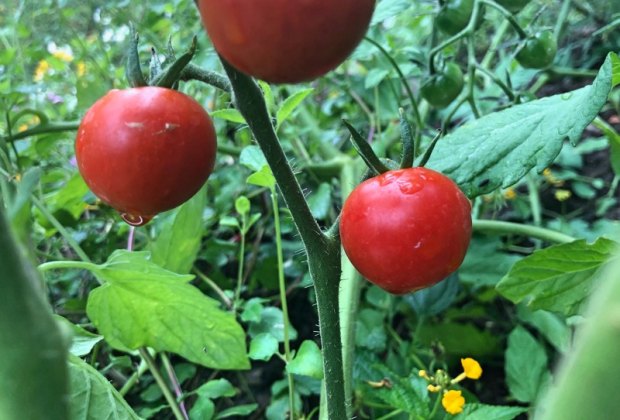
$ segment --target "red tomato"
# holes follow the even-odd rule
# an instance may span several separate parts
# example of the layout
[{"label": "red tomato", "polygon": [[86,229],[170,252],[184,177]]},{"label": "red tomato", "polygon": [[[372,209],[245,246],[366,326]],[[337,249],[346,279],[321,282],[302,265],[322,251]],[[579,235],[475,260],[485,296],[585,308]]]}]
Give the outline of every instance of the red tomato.
[{"label": "red tomato", "polygon": [[396,294],[403,294],[430,286],[445,278],[459,267],[463,260],[470,241],[472,227],[470,202],[453,181],[434,170],[418,167],[387,172],[362,183],[350,194],[343,207],[340,225],[340,232],[343,248],[354,266],[364,277],[389,292]]},{"label": "red tomato", "polygon": [[230,64],[247,74],[272,83],[298,83],[316,78],[335,68],[347,58],[362,39],[368,27],[375,5],[375,0],[199,0],[199,7],[203,23],[216,49]]},{"label": "red tomato", "polygon": [[211,120],[202,106],[189,96],[173,90],[156,87],[142,87],[124,90],[112,90],[94,104],[86,113],[78,130],[75,148],[79,171],[90,189],[103,201],[120,212],[128,223],[143,224],[160,212],[174,208],[189,199],[199,190],[213,170],[216,151],[216,136]]}]

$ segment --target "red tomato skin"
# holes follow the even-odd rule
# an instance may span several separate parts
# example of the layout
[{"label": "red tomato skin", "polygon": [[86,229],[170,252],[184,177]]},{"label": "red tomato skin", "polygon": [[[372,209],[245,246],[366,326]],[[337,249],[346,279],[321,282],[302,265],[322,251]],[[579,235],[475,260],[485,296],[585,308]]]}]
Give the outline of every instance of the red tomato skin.
[{"label": "red tomato skin", "polygon": [[213,170],[216,152],[216,137],[213,125],[207,113],[198,102],[183,93],[159,87],[142,87],[124,90],[112,90],[94,104],[86,113],[79,127],[75,145],[76,158],[79,171],[92,192],[104,202],[120,212],[136,217],[149,217],[178,206],[190,198],[199,190]]},{"label": "red tomato skin", "polygon": [[343,248],[354,267],[371,282],[393,294],[404,294],[428,287],[444,279],[461,265],[471,238],[471,205],[468,199],[453,181],[441,173],[425,168],[418,167],[391,171],[365,181],[355,188],[344,204],[341,216],[340,231]]},{"label": "red tomato skin", "polygon": [[199,7],[203,24],[217,51],[234,67],[249,75],[271,83],[298,83],[314,79],[332,70],[344,61],[361,41],[369,25],[375,5],[375,0],[200,0]]}]

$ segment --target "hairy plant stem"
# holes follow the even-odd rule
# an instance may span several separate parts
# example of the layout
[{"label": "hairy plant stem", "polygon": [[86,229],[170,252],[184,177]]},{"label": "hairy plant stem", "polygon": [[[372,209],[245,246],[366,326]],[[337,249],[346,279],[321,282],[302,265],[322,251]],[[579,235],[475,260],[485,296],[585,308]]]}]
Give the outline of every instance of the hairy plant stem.
[{"label": "hairy plant stem", "polygon": [[286,158],[272,124],[260,89],[251,78],[237,71],[222,59],[223,66],[231,82],[237,108],[244,117],[265,156],[303,242],[307,253],[310,273],[314,282],[316,295],[324,363],[324,378],[327,389],[327,404],[329,418],[335,420],[346,419],[339,314],[338,292],[341,270],[339,238],[326,236],[321,230],[311,213],[302,191]]}]

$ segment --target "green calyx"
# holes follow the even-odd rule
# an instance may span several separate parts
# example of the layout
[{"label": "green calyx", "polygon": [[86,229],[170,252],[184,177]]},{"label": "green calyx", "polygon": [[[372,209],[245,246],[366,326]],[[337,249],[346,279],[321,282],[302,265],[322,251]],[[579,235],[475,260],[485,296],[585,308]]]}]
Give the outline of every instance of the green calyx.
[{"label": "green calyx", "polygon": [[522,45],[516,56],[517,61],[525,68],[542,69],[551,65],[557,52],[557,42],[552,32],[548,30],[537,33],[530,37],[528,37]]},{"label": "green calyx", "polygon": [[422,97],[433,106],[439,108],[443,108],[447,106],[459,95],[463,88],[464,84],[463,74],[459,66],[453,62],[446,63],[441,71],[433,75],[422,84],[421,91]]}]

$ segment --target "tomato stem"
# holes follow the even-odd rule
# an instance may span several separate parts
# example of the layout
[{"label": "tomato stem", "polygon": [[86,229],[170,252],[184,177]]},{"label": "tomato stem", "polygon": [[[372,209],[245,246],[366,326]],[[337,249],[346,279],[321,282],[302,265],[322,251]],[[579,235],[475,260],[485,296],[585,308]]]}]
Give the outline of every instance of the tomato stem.
[{"label": "tomato stem", "polygon": [[517,223],[503,221],[487,220],[473,220],[473,232],[496,234],[503,235],[511,234],[520,235],[555,243],[567,243],[575,241],[577,239],[571,236],[555,231],[546,228],[521,224]]}]

